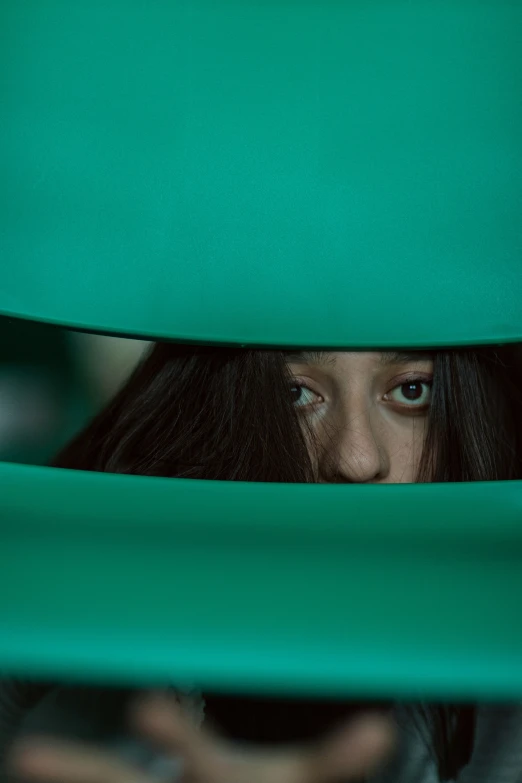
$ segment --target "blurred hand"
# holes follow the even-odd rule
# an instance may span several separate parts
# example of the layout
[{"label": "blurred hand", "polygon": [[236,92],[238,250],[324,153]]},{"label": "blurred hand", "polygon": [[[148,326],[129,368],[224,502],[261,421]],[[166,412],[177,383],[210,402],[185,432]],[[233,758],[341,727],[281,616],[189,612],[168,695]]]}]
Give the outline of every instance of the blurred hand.
[{"label": "blurred hand", "polygon": [[[154,694],[136,704],[132,714],[132,724],[139,734],[151,741],[168,756],[183,762],[180,777],[172,776],[171,780],[181,783],[347,783],[369,774],[387,757],[394,744],[393,723],[380,715],[370,715],[351,721],[325,740],[313,745],[282,750],[251,749],[228,742],[207,730],[197,727],[193,720],[171,696]],[[14,774],[26,780],[59,783],[157,783],[158,779],[123,761],[117,756],[87,745],[42,738],[21,743],[13,751],[10,765]]]}]

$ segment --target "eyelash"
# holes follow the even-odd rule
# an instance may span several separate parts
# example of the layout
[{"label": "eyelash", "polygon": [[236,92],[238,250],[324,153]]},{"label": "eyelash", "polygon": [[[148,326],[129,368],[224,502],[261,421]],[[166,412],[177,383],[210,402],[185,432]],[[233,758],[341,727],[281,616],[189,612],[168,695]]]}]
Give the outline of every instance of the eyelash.
[{"label": "eyelash", "polygon": [[[383,399],[394,391],[408,384],[421,384],[428,387],[431,391],[433,380],[431,377],[423,376],[412,376],[396,380],[393,386],[383,395]],[[309,411],[324,401],[321,395],[313,389],[306,383],[298,378],[294,378],[290,388],[298,388],[305,389],[315,395],[321,397],[321,401],[304,405],[296,405],[299,411]],[[406,404],[402,404],[392,401],[396,409],[404,412],[408,411],[409,415],[423,415],[429,408],[430,402],[423,405]],[[386,399],[385,402],[390,402]]]},{"label": "eyelash", "polygon": [[[382,396],[386,403],[389,400],[384,399],[394,391],[401,388],[402,386],[419,384],[428,387],[431,394],[431,390],[433,381],[432,377],[418,376],[419,375],[402,378],[395,382],[388,392],[387,392]],[[407,415],[422,415],[426,413],[430,406],[431,401],[429,398],[428,402],[421,405],[411,404],[406,403],[402,404],[395,401],[389,401],[401,412],[407,413]]]},{"label": "eyelash", "polygon": [[[304,389],[308,391],[317,396],[322,397],[319,393],[315,391],[306,383],[298,378],[293,378],[289,389],[297,388]],[[295,405],[300,411],[307,410],[314,407],[324,401],[321,397],[321,402],[311,403],[307,405]]]}]

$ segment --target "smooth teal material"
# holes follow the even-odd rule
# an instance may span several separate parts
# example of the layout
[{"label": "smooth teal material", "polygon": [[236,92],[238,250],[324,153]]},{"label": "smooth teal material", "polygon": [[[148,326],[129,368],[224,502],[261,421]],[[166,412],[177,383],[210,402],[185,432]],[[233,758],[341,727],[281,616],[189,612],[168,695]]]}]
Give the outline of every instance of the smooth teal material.
[{"label": "smooth teal material", "polygon": [[86,681],[197,684],[219,689],[450,698],[522,699],[522,624],[519,617],[522,588],[522,482],[375,486],[296,485],[189,481],[107,475],[2,464],[0,470],[2,506],[0,532],[0,661],[3,668],[45,676],[80,677]]},{"label": "smooth teal material", "polygon": [[92,330],[215,343],[341,347],[435,346],[522,340],[522,102],[522,4],[516,0],[232,0],[3,0],[0,9],[2,94],[0,236],[0,311]]}]

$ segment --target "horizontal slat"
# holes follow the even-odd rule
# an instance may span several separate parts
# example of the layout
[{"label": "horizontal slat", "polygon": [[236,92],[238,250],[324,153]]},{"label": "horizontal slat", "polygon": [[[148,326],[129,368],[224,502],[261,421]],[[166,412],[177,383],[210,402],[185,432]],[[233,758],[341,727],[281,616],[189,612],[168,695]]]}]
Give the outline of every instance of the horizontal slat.
[{"label": "horizontal slat", "polygon": [[215,688],[282,691],[293,693],[334,693],[449,698],[514,698],[522,696],[522,627],[518,600],[522,590],[522,483],[366,486],[290,485],[191,481],[108,475],[4,464],[0,466],[0,666],[14,671],[143,684],[188,681]]},{"label": "horizontal slat", "polygon": [[102,4],[90,0],[31,2],[27,0],[4,0],[0,5],[2,64],[7,80],[0,131],[0,260],[0,313],[109,333],[207,343],[338,348],[447,346],[522,340],[521,138],[522,128],[520,35],[522,4],[492,0],[352,2],[245,0],[107,0]]}]

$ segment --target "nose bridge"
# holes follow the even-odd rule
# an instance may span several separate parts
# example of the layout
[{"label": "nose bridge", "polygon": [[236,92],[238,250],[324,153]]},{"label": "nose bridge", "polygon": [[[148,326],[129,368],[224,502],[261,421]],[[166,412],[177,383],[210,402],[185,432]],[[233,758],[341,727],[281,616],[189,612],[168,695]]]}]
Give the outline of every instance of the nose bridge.
[{"label": "nose bridge", "polygon": [[347,396],[340,404],[334,427],[335,431],[329,441],[327,458],[330,470],[335,472],[340,480],[360,483],[374,480],[384,475],[387,469],[386,455],[381,443],[375,413],[370,401],[362,399],[360,395],[354,394]]}]

